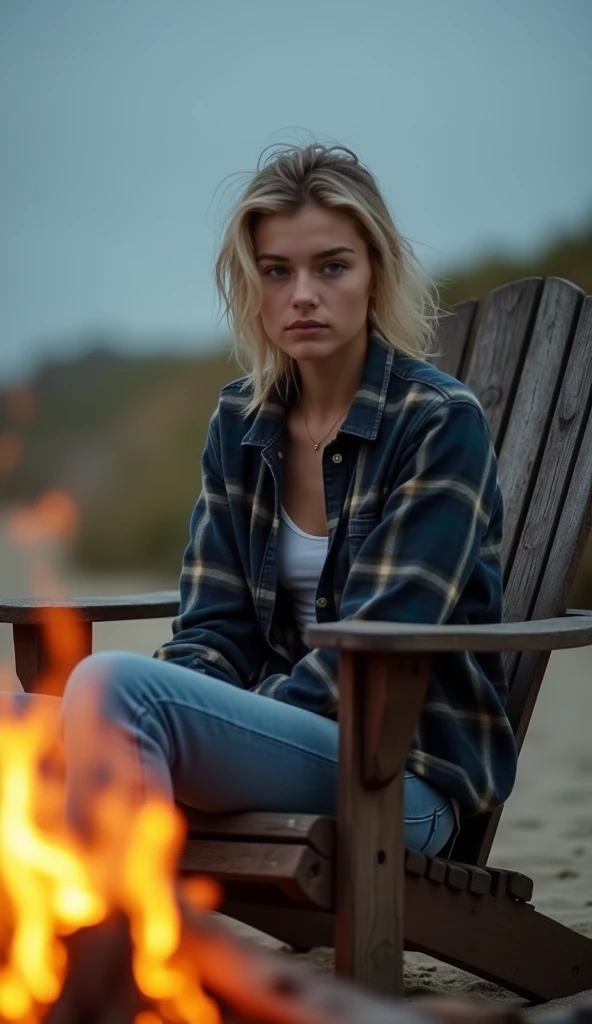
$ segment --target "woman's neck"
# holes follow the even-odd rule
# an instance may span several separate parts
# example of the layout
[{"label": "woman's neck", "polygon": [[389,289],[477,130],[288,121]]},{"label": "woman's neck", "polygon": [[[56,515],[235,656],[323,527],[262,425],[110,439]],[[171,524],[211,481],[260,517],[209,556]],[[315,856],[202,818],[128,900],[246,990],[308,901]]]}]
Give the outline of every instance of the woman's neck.
[{"label": "woman's neck", "polygon": [[325,422],[335,418],[348,409],[360,385],[366,356],[367,342],[364,346],[358,345],[354,351],[348,350],[347,354],[340,350],[327,359],[319,362],[307,361],[298,364],[301,382],[298,404],[307,416],[319,423]]}]

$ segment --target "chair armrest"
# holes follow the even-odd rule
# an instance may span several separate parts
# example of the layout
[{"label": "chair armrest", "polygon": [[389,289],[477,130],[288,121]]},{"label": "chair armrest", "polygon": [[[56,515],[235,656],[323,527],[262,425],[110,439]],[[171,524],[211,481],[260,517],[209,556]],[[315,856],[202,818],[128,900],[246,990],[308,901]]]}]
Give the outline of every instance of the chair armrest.
[{"label": "chair armrest", "polygon": [[451,651],[521,651],[548,651],[592,645],[592,611],[554,618],[477,626],[435,625],[354,620],[308,626],[305,632],[305,643],[310,647],[314,647],[361,651],[365,650],[437,653]]},{"label": "chair armrest", "polygon": [[178,614],[180,598],[178,591],[161,591],[137,595],[125,595],[114,597],[68,598],[61,600],[50,600],[33,598],[5,600],[0,603],[0,623],[25,624],[43,623],[47,610],[64,609],[74,609],[81,621],[94,622],[174,617]]}]

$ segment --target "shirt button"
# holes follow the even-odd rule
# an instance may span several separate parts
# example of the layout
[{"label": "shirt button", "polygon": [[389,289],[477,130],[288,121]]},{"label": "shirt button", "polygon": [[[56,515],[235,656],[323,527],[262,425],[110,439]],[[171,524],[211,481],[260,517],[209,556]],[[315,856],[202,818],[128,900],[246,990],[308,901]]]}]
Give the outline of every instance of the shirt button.
[{"label": "shirt button", "polygon": [[337,453],[332,456],[332,461],[337,464],[341,463],[342,461],[342,455],[338,453]]},{"label": "shirt button", "polygon": [[323,597],[319,597],[316,601],[316,607],[320,609],[326,608],[327,604],[327,599]]},{"label": "shirt button", "polygon": [[283,459],[284,456],[283,451],[278,451],[278,457],[280,460]]}]

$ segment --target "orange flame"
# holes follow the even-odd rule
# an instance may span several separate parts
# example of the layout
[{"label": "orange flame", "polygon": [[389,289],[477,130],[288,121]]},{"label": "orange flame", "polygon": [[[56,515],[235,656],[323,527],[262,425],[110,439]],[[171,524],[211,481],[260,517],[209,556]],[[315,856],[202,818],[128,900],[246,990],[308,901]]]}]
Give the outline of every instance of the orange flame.
[{"label": "orange flame", "polygon": [[78,526],[78,510],[76,504],[70,495],[57,490],[47,492],[39,498],[35,504],[19,508],[12,512],[7,521],[8,534],[15,542],[24,546],[30,546],[54,538],[71,535]]},{"label": "orange flame", "polygon": [[[220,1024],[218,1006],[201,990],[195,968],[187,972],[172,964],[180,945],[181,923],[175,892],[175,868],[186,831],[181,814],[166,799],[155,794],[133,805],[125,768],[99,793],[93,794],[91,839],[84,842],[66,823],[64,773],[56,741],[57,714],[52,702],[38,701],[21,716],[4,711],[0,716],[0,963],[0,1017],[10,1022],[40,1022],[48,1005],[57,1000],[67,974],[68,958],[63,938],[81,927],[100,923],[117,910],[123,910],[129,919],[133,950],[132,969],[137,986],[155,1009],[141,1013],[135,1024],[163,1021]],[[210,907],[213,893],[206,884],[201,888],[206,910]],[[106,747],[115,749],[109,737]]]},{"label": "orange flame", "polygon": [[[133,978],[148,1007],[137,1014],[134,1024],[221,1024],[220,1010],[200,986],[198,969],[181,950],[181,920],[176,894],[176,869],[185,835],[185,821],[175,806],[156,790],[139,800],[129,746],[118,732],[102,723],[90,702],[80,707],[80,764],[66,766],[59,738],[59,701],[33,697],[26,711],[18,714],[7,696],[0,704],[0,1019],[18,1024],[39,1024],[60,994],[69,970],[66,937],[83,927],[99,924],[117,912],[124,912],[130,924]],[[87,628],[73,609],[49,608],[42,619],[45,667],[35,686],[41,691],[58,694],[70,670],[86,652]],[[14,541],[30,546],[71,532],[77,521],[77,508],[68,496],[55,491],[42,497],[33,507],[13,513],[9,528]],[[100,790],[88,790],[89,828],[83,836],[68,824],[66,810],[66,771],[84,773],[99,752],[110,771]],[[221,891],[213,880],[196,877],[180,889],[194,907],[205,912],[219,906]],[[46,593],[52,580],[46,575]]]}]

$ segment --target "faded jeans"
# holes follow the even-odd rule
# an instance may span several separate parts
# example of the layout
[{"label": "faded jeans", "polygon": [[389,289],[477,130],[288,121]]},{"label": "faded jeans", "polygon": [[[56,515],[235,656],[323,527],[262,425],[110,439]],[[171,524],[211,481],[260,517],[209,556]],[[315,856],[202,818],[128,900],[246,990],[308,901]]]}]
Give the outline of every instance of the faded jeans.
[{"label": "faded jeans", "polygon": [[[132,653],[106,652],[89,656],[77,665],[66,684],[61,712],[71,798],[75,803],[77,786],[75,751],[81,749],[81,724],[88,694],[99,700],[100,710],[107,720],[122,728],[131,746],[139,792],[155,784],[180,804],[208,812],[268,811],[335,815],[336,809],[338,740],[337,722],[288,704],[247,691],[179,665]],[[405,770],[405,845],[432,855],[440,851],[455,829],[455,815],[448,797],[414,774]]]}]

